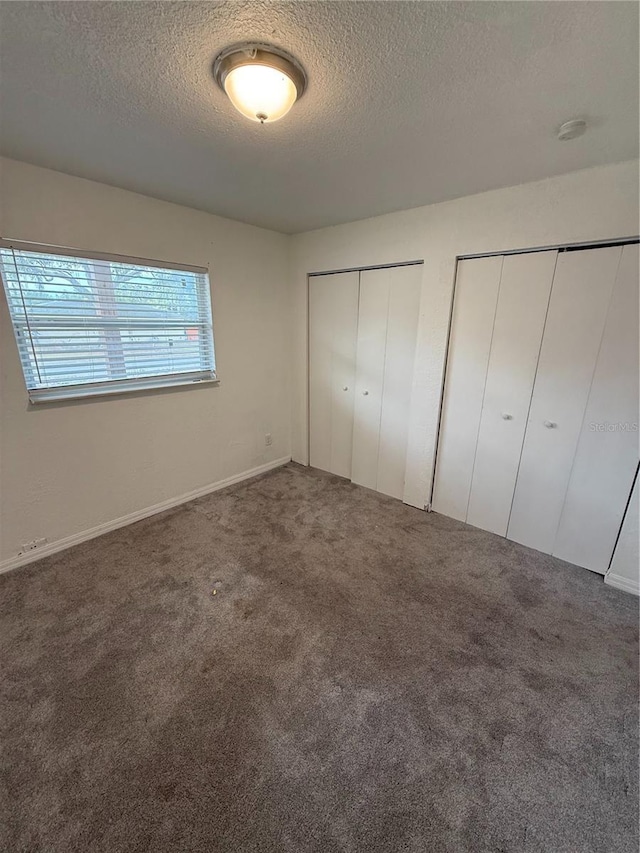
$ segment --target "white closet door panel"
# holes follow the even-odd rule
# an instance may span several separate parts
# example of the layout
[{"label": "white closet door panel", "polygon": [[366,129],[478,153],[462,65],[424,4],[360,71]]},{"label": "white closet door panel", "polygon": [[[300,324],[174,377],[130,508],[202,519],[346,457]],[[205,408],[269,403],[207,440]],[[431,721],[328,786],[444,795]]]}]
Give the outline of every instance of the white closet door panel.
[{"label": "white closet door panel", "polygon": [[501,535],[506,535],[538,359],[557,255],[555,251],[505,256],[503,265],[473,475],[467,518],[468,523]]},{"label": "white closet door panel", "polygon": [[435,511],[462,521],[466,519],[482,406],[503,257],[495,256],[483,258],[462,260],[458,263],[451,331],[448,352],[442,414],[439,435],[433,506]]},{"label": "white closet door panel", "polygon": [[607,571],[633,483],[638,460],[638,434],[637,429],[639,400],[638,245],[629,245],[624,247],[612,296],[575,459],[553,553],[562,559],[603,574]]},{"label": "white closet door panel", "polygon": [[332,362],[331,351],[333,339],[333,310],[332,297],[333,291],[327,276],[309,278],[309,419],[310,465],[325,470],[330,470],[331,458],[331,384]]},{"label": "white closet door panel", "polygon": [[[353,414],[355,387],[355,372],[359,289],[358,272],[342,274],[343,279],[336,300],[336,306],[338,314],[335,325],[332,353],[332,408],[331,431],[331,472],[346,478],[351,478]],[[350,276],[345,285],[345,276]]]},{"label": "white closet door panel", "polygon": [[621,254],[619,246],[559,253],[542,345],[508,531],[508,538],[547,553],[552,553],[604,326],[609,302]]},{"label": "white closet door panel", "polygon": [[357,327],[359,275],[357,271],[332,275],[310,277],[309,283],[309,389],[310,465],[344,477],[350,477],[355,375],[355,354]]},{"label": "white closet door panel", "polygon": [[360,290],[357,341],[352,462],[351,478],[353,482],[375,490],[377,486],[377,474],[386,336],[390,289],[387,269],[361,271],[360,276]]},{"label": "white closet door panel", "polygon": [[404,490],[409,413],[420,299],[422,275],[422,266],[412,265],[385,270],[390,286],[387,325],[378,457],[377,491],[402,500]]},{"label": "white closet door panel", "polygon": [[640,536],[639,513],[639,491],[638,478],[636,478],[631,497],[624,519],[611,564],[608,579],[617,586],[625,588],[638,594],[640,590],[640,563],[639,544]]}]

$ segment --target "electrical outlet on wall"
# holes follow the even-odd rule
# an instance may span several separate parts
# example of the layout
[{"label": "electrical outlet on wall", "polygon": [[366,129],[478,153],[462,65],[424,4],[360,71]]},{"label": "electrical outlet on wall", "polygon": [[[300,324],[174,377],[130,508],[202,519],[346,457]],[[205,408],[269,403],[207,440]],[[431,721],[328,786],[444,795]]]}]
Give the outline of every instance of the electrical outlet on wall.
[{"label": "electrical outlet on wall", "polygon": [[265,446],[271,446],[273,442],[272,435],[271,433],[267,433],[266,435],[265,433]]},{"label": "electrical outlet on wall", "polygon": [[47,538],[36,538],[30,542],[22,544],[21,549],[19,553],[22,554],[27,552],[32,551],[44,545],[48,542]]}]

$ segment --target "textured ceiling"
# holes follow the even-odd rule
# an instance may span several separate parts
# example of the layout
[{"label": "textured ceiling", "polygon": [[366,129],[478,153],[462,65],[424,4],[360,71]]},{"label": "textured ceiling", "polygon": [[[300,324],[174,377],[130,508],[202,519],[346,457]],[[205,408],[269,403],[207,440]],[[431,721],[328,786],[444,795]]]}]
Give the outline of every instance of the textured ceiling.
[{"label": "textured ceiling", "polygon": [[[5,2],[1,3],[0,147],[5,155],[278,230],[294,232],[371,216],[638,156],[638,5],[631,2],[254,2]],[[260,127],[242,118],[212,82],[211,61],[221,48],[242,40],[266,40],[294,52],[309,72],[309,89],[285,120]],[[579,140],[561,143],[555,139],[556,126],[573,116],[587,118],[591,129]]]}]

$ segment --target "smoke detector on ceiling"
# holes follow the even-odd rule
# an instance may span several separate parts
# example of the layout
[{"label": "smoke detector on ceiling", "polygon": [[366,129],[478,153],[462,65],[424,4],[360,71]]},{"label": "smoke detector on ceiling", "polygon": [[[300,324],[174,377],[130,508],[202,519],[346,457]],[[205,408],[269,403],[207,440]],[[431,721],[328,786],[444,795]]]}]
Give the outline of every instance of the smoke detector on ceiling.
[{"label": "smoke detector on ceiling", "polygon": [[559,128],[557,135],[558,140],[565,141],[579,137],[585,133],[587,125],[586,121],[581,119],[575,119],[564,122]]}]

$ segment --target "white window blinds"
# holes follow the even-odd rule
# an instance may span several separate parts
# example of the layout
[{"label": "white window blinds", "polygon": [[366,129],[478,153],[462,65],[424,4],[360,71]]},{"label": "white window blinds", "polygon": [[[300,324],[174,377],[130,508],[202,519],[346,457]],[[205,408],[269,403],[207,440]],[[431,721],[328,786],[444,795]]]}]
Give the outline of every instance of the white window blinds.
[{"label": "white window blinds", "polygon": [[110,256],[88,257],[54,250],[0,242],[0,267],[29,397],[34,402],[216,380],[209,286],[207,270],[195,267],[177,267]]}]

